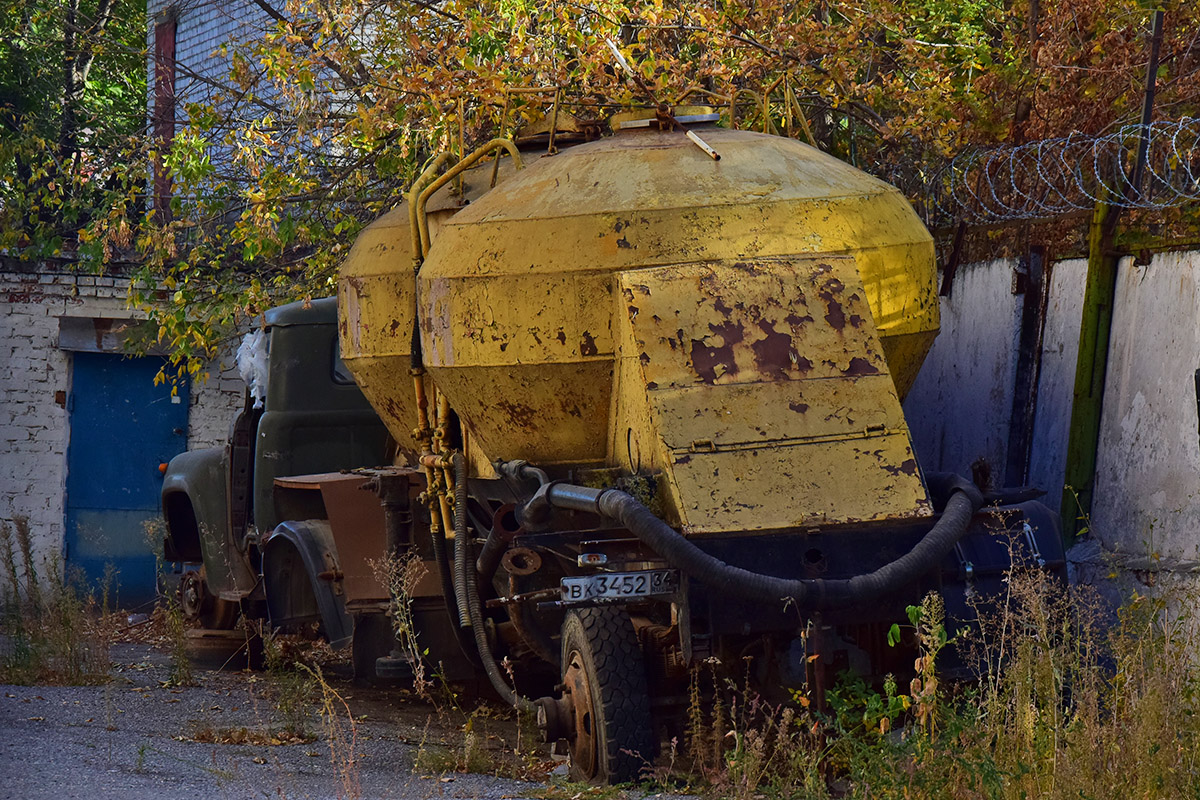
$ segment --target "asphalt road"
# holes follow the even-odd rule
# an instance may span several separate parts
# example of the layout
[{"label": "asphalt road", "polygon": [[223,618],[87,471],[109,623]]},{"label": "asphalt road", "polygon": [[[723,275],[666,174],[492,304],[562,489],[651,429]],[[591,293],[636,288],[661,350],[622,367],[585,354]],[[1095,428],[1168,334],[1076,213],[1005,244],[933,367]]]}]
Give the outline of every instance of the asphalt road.
[{"label": "asphalt road", "polygon": [[[168,658],[147,645],[115,645],[112,652],[114,681],[99,687],[0,686],[0,797],[27,800],[120,798],[124,800],[205,800],[259,798],[502,798],[539,796],[546,785],[484,775],[413,770],[418,751],[437,752],[439,745],[462,745],[461,721],[443,713],[441,720],[430,707],[378,691],[338,687],[348,698],[355,721],[354,758],[347,757],[344,743],[334,757],[315,707],[305,723],[318,739],[294,744],[234,744],[197,741],[214,732],[280,730],[282,722],[272,696],[271,677],[262,673],[198,671],[198,686],[179,689],[163,685],[169,674]],[[483,759],[499,772],[505,772],[501,728],[511,721],[484,719],[475,732],[485,743]],[[343,716],[340,730],[345,737],[351,725]]]}]

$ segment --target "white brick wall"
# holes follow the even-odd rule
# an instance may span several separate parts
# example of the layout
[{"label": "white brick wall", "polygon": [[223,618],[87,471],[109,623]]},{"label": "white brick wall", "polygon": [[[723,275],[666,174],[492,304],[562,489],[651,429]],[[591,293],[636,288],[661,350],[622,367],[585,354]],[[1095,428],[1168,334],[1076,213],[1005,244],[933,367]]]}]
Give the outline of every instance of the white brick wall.
[{"label": "white brick wall", "polygon": [[173,14],[177,22],[175,59],[176,69],[177,125],[182,126],[186,120],[185,103],[206,101],[212,97],[218,86],[228,84],[229,61],[216,55],[218,49],[232,41],[245,41],[259,38],[270,21],[262,10],[247,0],[178,0],[171,2],[148,0],[148,16],[150,27],[148,34],[148,86],[152,105],[154,94],[154,25],[160,19]]},{"label": "white brick wall", "polygon": [[[36,273],[0,270],[0,396],[0,524],[11,524],[15,517],[29,518],[36,561],[61,552],[64,535],[64,497],[67,446],[69,439],[67,410],[59,402],[69,394],[71,353],[59,348],[59,317],[126,319],[134,315],[124,305],[128,281],[118,278],[77,275],[61,269],[47,269]],[[226,438],[233,415],[241,406],[244,388],[228,355],[212,366],[208,382],[195,381],[190,395],[188,448],[216,446]],[[0,575],[0,586],[8,582]]]}]

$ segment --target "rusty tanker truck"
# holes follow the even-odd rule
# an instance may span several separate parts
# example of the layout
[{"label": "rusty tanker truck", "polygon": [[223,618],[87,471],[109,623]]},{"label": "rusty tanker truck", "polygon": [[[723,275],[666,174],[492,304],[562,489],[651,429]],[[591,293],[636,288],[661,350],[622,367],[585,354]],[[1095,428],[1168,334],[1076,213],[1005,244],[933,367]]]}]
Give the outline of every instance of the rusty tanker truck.
[{"label": "rusty tanker truck", "polygon": [[[393,640],[389,590],[371,564],[387,554],[425,567],[403,597],[428,661],[454,680],[485,676],[502,700],[536,714],[548,740],[567,744],[575,777],[593,781],[632,780],[683,720],[691,671],[702,661],[751,680],[770,697],[801,687],[820,696],[841,670],[874,677],[911,668],[912,650],[887,645],[887,630],[931,589],[943,594],[950,626],[973,618],[973,605],[997,589],[1015,551],[1053,570],[1063,564],[1057,519],[1026,490],[987,491],[958,476],[923,472],[900,405],[939,329],[933,240],[900,191],[818,150],[788,138],[723,128],[704,108],[618,114],[603,137],[593,126],[562,132],[548,154],[544,132],[521,141],[494,140],[463,160],[434,159],[400,206],[362,231],[341,270],[335,315],[332,299],[278,308],[266,317],[273,338],[266,409],[244,412],[226,449],[172,463],[164,492],[169,556],[204,564],[185,580],[186,605],[209,624],[226,625],[236,609],[282,627],[313,620],[334,643],[353,641],[357,670],[402,675],[412,661]],[[205,504],[193,461],[205,459],[216,499]],[[306,344],[291,352],[283,339],[304,335]]]}]

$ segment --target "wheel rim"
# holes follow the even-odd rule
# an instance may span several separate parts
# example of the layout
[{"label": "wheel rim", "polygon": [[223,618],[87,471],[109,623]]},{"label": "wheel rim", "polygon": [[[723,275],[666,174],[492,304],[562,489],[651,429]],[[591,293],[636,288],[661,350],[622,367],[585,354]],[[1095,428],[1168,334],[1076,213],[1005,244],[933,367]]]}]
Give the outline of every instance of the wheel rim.
[{"label": "wheel rim", "polygon": [[188,619],[195,619],[200,616],[204,608],[205,594],[205,586],[203,580],[196,571],[186,571],[182,577],[179,588],[180,606],[184,617]]},{"label": "wheel rim", "polygon": [[572,759],[578,771],[589,778],[595,777],[597,773],[598,730],[595,722],[590,681],[583,656],[578,650],[572,650],[569,654],[563,681],[565,690],[570,693],[572,702],[573,736],[570,742]]}]

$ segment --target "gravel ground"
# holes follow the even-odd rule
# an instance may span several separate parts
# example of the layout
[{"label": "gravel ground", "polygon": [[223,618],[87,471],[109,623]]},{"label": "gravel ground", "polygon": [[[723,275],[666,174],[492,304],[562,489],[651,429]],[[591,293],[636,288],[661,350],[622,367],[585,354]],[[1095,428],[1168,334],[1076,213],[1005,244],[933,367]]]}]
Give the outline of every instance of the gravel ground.
[{"label": "gravel ground", "polygon": [[[420,743],[436,749],[438,743],[462,746],[461,722],[444,717],[440,724],[431,707],[384,692],[334,683],[348,699],[356,721],[356,762],[346,771],[345,758],[333,759],[325,736],[308,743],[269,745],[203,743],[204,733],[234,730],[279,731],[282,722],[271,700],[271,677],[262,673],[197,671],[198,686],[181,689],[164,685],[170,670],[167,657],[144,644],[121,644],[112,649],[114,681],[99,687],[0,686],[0,798],[63,800],[70,798],[141,800],[241,798],[501,798],[537,796],[546,792],[545,785],[474,774],[422,774],[413,770]],[[500,728],[512,722],[486,719],[476,734],[488,744],[487,757],[500,764],[498,740],[508,738]],[[315,734],[321,733],[321,720],[314,710],[306,726]]]}]

